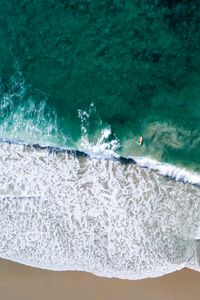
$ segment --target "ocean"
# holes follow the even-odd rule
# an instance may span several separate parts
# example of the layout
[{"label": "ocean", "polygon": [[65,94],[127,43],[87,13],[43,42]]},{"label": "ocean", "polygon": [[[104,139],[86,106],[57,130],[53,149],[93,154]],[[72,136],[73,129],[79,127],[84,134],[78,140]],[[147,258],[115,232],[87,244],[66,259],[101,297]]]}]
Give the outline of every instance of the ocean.
[{"label": "ocean", "polygon": [[[0,21],[0,54],[0,244],[0,257],[9,259],[33,266],[55,270],[81,270],[91,272],[100,276],[133,279],[159,276],[186,267],[199,270],[200,208],[200,127],[199,123],[200,111],[200,5],[198,1],[178,0],[94,0],[27,0],[19,1],[11,0],[1,4]],[[144,137],[142,145],[137,144],[140,136]]]}]

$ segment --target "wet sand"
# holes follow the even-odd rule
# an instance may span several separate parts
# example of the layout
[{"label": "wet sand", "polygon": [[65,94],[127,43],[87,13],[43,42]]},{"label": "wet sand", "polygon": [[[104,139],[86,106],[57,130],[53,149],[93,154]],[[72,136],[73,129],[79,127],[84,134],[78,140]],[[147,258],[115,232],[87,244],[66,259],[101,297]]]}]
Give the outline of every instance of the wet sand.
[{"label": "wet sand", "polygon": [[81,272],[56,272],[38,269],[25,266],[5,260],[0,260],[0,299],[5,300],[23,300],[27,299],[32,300],[56,300],[68,299],[79,300],[123,300],[135,300],[186,300],[190,299],[195,300],[199,299],[200,291],[200,273],[186,269],[155,279],[148,279],[136,281],[132,281],[116,279],[108,279]]}]

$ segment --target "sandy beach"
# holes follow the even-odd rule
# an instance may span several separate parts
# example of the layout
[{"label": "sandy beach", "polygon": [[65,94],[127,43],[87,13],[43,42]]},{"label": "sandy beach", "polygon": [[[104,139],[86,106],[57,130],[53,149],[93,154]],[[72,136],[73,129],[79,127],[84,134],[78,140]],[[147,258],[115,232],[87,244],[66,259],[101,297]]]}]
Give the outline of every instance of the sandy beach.
[{"label": "sandy beach", "polygon": [[136,281],[132,281],[97,277],[93,275],[81,272],[56,272],[38,269],[22,265],[5,260],[0,260],[0,300],[23,300],[27,299],[32,300],[52,300],[56,299],[93,300],[120,300],[122,299],[127,300],[131,299],[142,300],[195,300],[199,299],[200,289],[200,273],[186,269],[155,279],[148,279]]}]

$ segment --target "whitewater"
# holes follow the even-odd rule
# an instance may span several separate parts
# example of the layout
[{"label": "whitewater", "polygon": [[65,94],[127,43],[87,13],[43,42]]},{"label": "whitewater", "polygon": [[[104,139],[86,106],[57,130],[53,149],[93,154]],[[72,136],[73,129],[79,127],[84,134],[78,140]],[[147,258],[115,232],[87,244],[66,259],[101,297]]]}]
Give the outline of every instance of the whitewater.
[{"label": "whitewater", "polygon": [[[98,115],[93,103],[85,110],[78,109],[81,137],[74,141],[60,129],[57,114],[47,107],[45,97],[40,102],[27,94],[27,86],[20,71],[16,80],[16,74],[12,76],[10,90],[3,94],[1,101],[0,137],[0,257],[35,267],[61,271],[68,270],[75,270],[91,272],[99,276],[135,279],[160,276],[187,267],[200,271],[200,175],[182,167],[168,164],[145,155],[145,145],[138,148],[136,135],[129,141],[120,141],[115,135],[109,125],[99,121],[100,127],[91,135],[89,134],[91,127],[90,121],[92,114],[98,120]],[[120,147],[127,143],[127,153],[135,153],[135,156],[120,157]],[[177,144],[175,128],[167,126],[167,132],[171,132],[172,139],[167,141]],[[152,130],[157,124],[152,124],[145,134],[145,138]],[[57,147],[53,145],[63,145],[68,148]],[[129,151],[130,142],[134,151]]]},{"label": "whitewater", "polygon": [[34,146],[17,143],[11,143],[2,140],[0,144],[0,257],[8,259],[31,266],[53,270],[76,270],[90,272],[100,276],[133,279],[139,279],[149,277],[155,277],[187,267],[200,271],[200,190],[198,185],[178,181],[168,176],[163,176],[159,171],[141,167],[134,160],[113,157],[109,159],[91,157],[81,152],[75,152],[58,148]]},{"label": "whitewater", "polygon": [[[49,1],[49,5],[41,1],[24,1],[19,5],[11,0],[2,6],[0,34],[1,38],[0,87],[0,257],[35,267],[58,271],[75,270],[90,272],[99,276],[138,279],[160,276],[186,267],[200,271],[200,169],[199,150],[200,143],[199,110],[200,81],[199,72],[199,4],[186,1],[124,1]],[[144,137],[142,146],[138,145],[138,136]]]}]

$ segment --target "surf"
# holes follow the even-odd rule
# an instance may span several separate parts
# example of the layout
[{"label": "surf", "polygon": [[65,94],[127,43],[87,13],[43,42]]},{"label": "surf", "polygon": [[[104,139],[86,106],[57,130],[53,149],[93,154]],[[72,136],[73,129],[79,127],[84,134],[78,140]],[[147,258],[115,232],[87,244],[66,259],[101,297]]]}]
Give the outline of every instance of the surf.
[{"label": "surf", "polygon": [[[146,138],[155,136],[157,129],[162,127],[161,138],[165,137],[168,131],[168,141],[177,147],[182,145],[177,141],[176,128],[153,123],[144,130],[144,144],[139,148],[135,134],[120,140],[113,131],[111,126],[100,119],[93,101],[86,109],[78,109],[77,116],[80,133],[76,139],[69,134],[68,127],[64,130],[55,111],[47,105],[47,99],[40,93],[34,98],[18,69],[11,79],[10,89],[2,94],[0,128],[0,257],[5,258],[36,267],[54,270],[77,270],[90,272],[100,276],[136,279],[159,276],[185,267],[200,270],[199,264],[200,212],[199,206],[200,184],[199,174],[179,166],[165,163],[153,156],[146,155]],[[97,127],[91,128],[95,119]],[[159,137],[153,141],[159,144]]]},{"label": "surf", "polygon": [[132,160],[92,158],[80,152],[67,151],[63,149],[48,147],[30,146],[20,143],[16,143],[0,142],[0,230],[0,257],[5,258],[36,267],[54,270],[77,270],[90,272],[100,276],[136,279],[160,276],[167,273],[187,267],[200,270],[199,263],[200,213],[199,200],[200,192],[199,188],[188,183],[178,182],[147,168],[142,168]]}]

